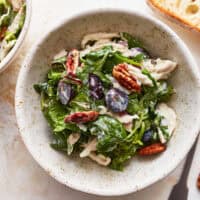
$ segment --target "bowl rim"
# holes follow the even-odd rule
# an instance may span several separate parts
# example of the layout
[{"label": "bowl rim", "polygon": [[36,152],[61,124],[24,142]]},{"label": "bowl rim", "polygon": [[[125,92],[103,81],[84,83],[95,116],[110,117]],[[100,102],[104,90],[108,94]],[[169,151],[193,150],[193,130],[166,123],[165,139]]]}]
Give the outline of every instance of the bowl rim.
[{"label": "bowl rim", "polygon": [[[15,100],[15,110],[19,132],[24,143],[26,147],[32,156],[37,162],[48,174],[54,178],[59,182],[73,189],[87,193],[102,196],[119,196],[128,194],[140,191],[153,184],[161,180],[171,173],[180,163],[185,157],[193,145],[197,137],[200,130],[200,123],[196,124],[194,131],[193,137],[190,137],[190,142],[187,147],[183,149],[181,156],[177,159],[177,163],[165,170],[165,173],[163,173],[159,176],[155,176],[149,179],[148,183],[142,185],[129,188],[125,190],[111,191],[106,191],[99,189],[88,188],[83,185],[82,186],[70,183],[70,181],[65,182],[62,179],[62,177],[49,171],[48,164],[42,163],[37,157],[29,148],[26,142],[26,139],[22,136],[25,134],[22,127],[19,119],[22,114],[20,106],[20,98],[22,93],[21,88],[24,79],[23,75],[26,70],[26,66],[31,63],[32,57],[39,47],[43,42],[47,38],[55,31],[71,21],[82,17],[91,15],[96,14],[107,13],[111,14],[116,13],[122,13],[131,15],[136,16],[149,21],[157,26],[159,26],[161,30],[166,31],[170,35],[176,40],[176,44],[182,48],[182,52],[190,62],[191,70],[192,75],[193,73],[195,83],[197,87],[200,87],[200,72],[196,63],[190,51],[186,45],[178,35],[167,25],[161,21],[152,16],[148,14],[142,13],[144,12],[134,10],[121,8],[120,9],[116,8],[105,8],[101,9],[96,9],[84,11],[73,15],[64,19],[58,24],[54,26],[36,42],[28,53],[24,61],[19,73],[16,87]],[[197,117],[200,122],[200,113]],[[200,95],[200,89],[197,94]]]},{"label": "bowl rim", "polygon": [[17,39],[16,43],[12,49],[9,52],[6,56],[0,63],[0,73],[4,71],[9,65],[13,60],[20,49],[22,45],[25,38],[27,31],[28,33],[28,28],[30,23],[31,17],[32,5],[32,1],[30,0],[26,0],[26,15],[24,24],[22,29],[20,33],[18,38]]}]

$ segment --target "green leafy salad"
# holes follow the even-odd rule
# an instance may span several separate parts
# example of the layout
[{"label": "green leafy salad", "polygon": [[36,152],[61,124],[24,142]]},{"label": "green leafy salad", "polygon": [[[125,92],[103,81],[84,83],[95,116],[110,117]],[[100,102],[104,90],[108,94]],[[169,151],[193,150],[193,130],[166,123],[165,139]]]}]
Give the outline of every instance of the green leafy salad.
[{"label": "green leafy salad", "polygon": [[0,62],[4,59],[11,49],[13,48],[20,33],[24,24],[25,17],[26,13],[26,6],[24,1],[22,0],[0,0]]},{"label": "green leafy salad", "polygon": [[176,126],[176,112],[166,104],[174,93],[173,87],[166,82],[171,73],[176,69],[177,64],[173,61],[152,57],[142,43],[127,33],[94,33],[85,35],[81,43],[81,50],[73,49],[68,52],[64,50],[55,56],[46,77],[45,81],[34,85],[35,90],[40,94],[42,111],[51,128],[53,137],[51,147],[56,150],[64,152],[68,155],[75,153],[79,154],[81,159],[87,157],[94,161],[100,165],[109,167],[116,170],[122,170],[131,158],[136,155],[143,156],[155,155],[164,151],[170,138]]}]

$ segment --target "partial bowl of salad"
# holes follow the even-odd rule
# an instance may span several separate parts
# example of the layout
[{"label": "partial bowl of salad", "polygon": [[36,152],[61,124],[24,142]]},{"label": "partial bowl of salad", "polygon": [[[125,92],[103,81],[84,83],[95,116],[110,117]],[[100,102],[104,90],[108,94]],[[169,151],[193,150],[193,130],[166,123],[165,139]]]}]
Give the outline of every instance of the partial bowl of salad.
[{"label": "partial bowl of salad", "polygon": [[62,23],[38,42],[29,54],[20,72],[16,92],[16,112],[20,133],[28,149],[41,166],[60,182],[75,189],[90,193],[101,195],[120,195],[137,191],[163,178],[175,168],[188,152],[198,133],[200,116],[199,112],[200,104],[198,69],[188,49],[176,34],[165,25],[153,18],[147,18],[141,14],[125,11],[105,10],[103,11],[84,13]]},{"label": "partial bowl of salad", "polygon": [[29,0],[0,0],[0,72],[2,72],[9,64],[13,59],[14,58],[23,42],[26,32],[27,32],[31,14],[31,1]]}]

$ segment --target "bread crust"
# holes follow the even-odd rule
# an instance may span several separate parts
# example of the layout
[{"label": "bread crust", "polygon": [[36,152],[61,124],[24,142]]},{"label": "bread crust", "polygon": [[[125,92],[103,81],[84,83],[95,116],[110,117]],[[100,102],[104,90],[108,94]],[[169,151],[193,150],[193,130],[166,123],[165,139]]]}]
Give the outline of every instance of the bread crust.
[{"label": "bread crust", "polygon": [[171,20],[174,22],[175,22],[180,25],[186,27],[191,30],[193,30],[200,33],[200,28],[196,26],[195,26],[187,20],[184,19],[169,10],[166,9],[154,0],[147,0],[147,3],[152,9],[153,10],[157,12],[162,15],[166,16]]}]

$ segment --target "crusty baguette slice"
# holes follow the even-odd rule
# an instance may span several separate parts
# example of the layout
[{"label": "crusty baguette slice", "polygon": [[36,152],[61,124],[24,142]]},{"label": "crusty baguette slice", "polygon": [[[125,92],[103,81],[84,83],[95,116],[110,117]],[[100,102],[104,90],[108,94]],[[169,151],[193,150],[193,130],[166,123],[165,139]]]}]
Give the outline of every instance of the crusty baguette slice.
[{"label": "crusty baguette slice", "polygon": [[179,24],[186,26],[199,32],[200,32],[200,0],[147,0],[148,5],[154,10],[159,12],[161,14],[167,16],[171,19]]}]

